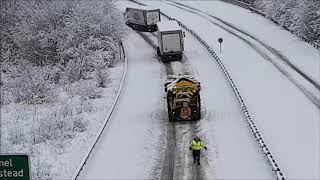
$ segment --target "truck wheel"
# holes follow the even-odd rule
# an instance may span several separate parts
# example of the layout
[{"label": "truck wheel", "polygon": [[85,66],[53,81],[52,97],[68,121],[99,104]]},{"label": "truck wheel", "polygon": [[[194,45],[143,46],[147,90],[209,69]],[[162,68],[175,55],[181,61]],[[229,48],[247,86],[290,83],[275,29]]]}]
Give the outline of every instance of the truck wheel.
[{"label": "truck wheel", "polygon": [[173,117],[169,115],[169,122],[174,122],[174,121]]},{"label": "truck wheel", "polygon": [[172,122],[172,112],[170,106],[168,98],[167,100],[167,104],[168,118],[169,122]]},{"label": "truck wheel", "polygon": [[161,59],[163,63],[168,63],[169,62],[167,58],[162,56]]},{"label": "truck wheel", "polygon": [[165,58],[161,58],[161,59],[163,63],[167,63],[167,60]]},{"label": "truck wheel", "polygon": [[168,109],[168,116],[169,122],[173,122],[175,119],[174,118],[174,114],[173,116],[171,110]]},{"label": "truck wheel", "polygon": [[201,110],[199,109],[197,113],[197,120],[200,120],[201,118]]},{"label": "truck wheel", "polygon": [[201,118],[201,101],[200,96],[198,97],[199,103],[199,107],[197,113],[197,117],[199,121]]}]

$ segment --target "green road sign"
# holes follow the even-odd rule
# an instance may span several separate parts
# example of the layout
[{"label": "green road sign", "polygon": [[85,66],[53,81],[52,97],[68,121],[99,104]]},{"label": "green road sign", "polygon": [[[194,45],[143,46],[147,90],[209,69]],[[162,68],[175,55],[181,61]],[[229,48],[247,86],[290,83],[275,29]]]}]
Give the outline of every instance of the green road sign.
[{"label": "green road sign", "polygon": [[0,155],[0,179],[11,180],[30,180],[30,174],[29,163],[29,159],[28,155]]}]

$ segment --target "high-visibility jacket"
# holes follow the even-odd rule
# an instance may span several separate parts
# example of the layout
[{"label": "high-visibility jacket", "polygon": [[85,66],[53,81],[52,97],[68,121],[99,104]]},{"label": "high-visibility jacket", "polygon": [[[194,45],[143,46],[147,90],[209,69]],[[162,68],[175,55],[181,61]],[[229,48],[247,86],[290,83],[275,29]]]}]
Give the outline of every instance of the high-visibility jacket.
[{"label": "high-visibility jacket", "polygon": [[192,140],[191,145],[190,144],[191,149],[196,150],[202,150],[200,149],[205,148],[205,145],[201,140],[199,141]]}]

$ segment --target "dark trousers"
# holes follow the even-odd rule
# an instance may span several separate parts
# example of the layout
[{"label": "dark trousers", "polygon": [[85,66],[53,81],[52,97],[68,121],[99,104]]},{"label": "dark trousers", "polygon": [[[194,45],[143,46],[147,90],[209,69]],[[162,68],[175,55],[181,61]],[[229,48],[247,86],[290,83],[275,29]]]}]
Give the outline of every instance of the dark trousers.
[{"label": "dark trousers", "polygon": [[194,161],[195,163],[196,161],[200,162],[200,150],[193,150],[192,153]]}]

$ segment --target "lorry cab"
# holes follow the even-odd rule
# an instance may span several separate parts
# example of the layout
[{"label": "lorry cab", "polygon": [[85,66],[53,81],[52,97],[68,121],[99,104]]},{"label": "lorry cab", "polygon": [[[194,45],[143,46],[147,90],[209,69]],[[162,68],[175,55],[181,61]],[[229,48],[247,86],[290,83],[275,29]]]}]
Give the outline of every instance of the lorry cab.
[{"label": "lorry cab", "polygon": [[164,62],[166,62],[174,60],[181,60],[184,49],[184,43],[183,39],[184,37],[184,33],[181,29],[177,21],[164,21],[162,22],[157,22],[157,37],[158,41],[157,54],[161,59]]}]

